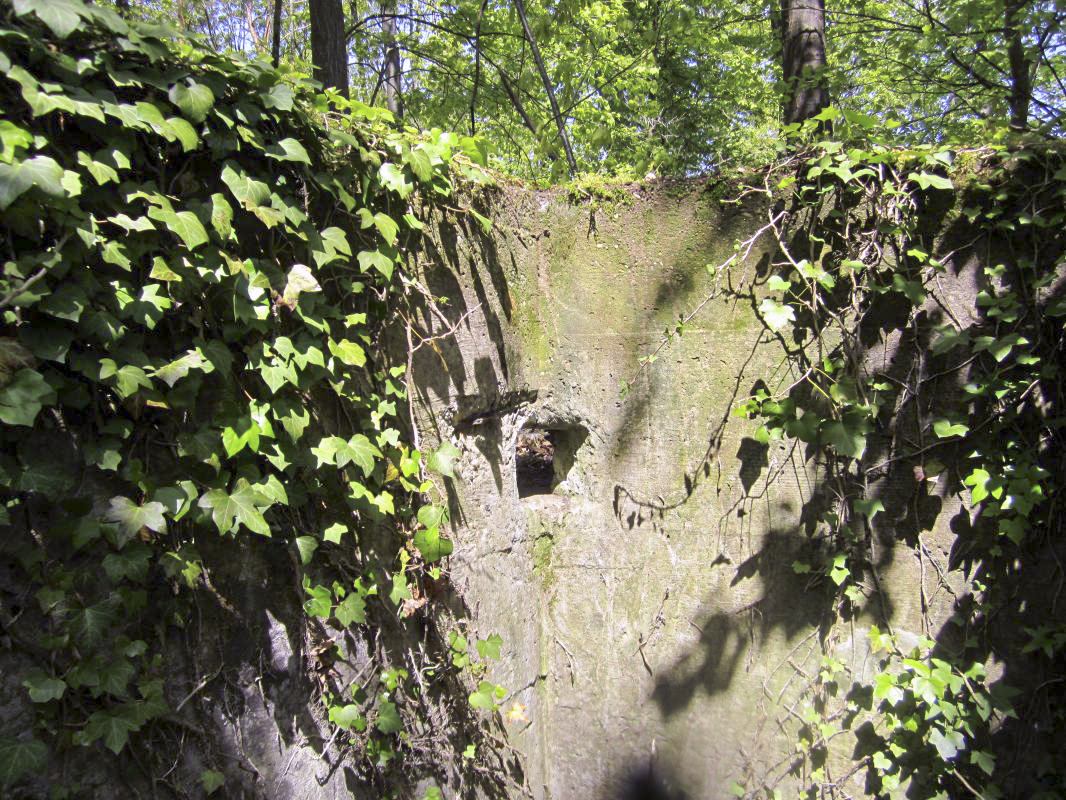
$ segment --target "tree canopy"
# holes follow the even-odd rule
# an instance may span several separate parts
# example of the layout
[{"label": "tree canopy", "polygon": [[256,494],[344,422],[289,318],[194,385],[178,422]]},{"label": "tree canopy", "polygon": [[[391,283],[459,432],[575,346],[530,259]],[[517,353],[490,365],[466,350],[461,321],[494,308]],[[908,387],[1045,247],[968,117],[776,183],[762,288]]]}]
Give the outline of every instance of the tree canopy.
[{"label": "tree canopy", "polygon": [[135,17],[169,21],[202,36],[210,48],[268,59],[277,32],[283,66],[311,73],[315,36],[335,36],[355,100],[403,111],[403,123],[424,131],[436,128],[481,134],[491,144],[498,164],[511,173],[537,181],[558,180],[575,171],[639,178],[650,169],[662,175],[683,175],[725,166],[762,164],[780,149],[782,123],[796,121],[795,97],[835,106],[877,117],[900,143],[957,140],[972,144],[1000,136],[1011,127],[1059,135],[1066,102],[1066,44],[1061,26],[1066,13],[1055,0],[860,0],[721,3],[695,0],[560,0],[531,4],[497,0],[426,2],[311,0],[118,0]]}]

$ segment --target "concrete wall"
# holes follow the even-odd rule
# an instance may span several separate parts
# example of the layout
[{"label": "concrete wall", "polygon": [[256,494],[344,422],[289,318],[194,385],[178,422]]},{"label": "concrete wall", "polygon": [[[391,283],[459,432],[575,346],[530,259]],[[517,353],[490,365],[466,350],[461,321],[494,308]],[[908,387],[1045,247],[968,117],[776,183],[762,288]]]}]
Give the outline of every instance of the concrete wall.
[{"label": "concrete wall", "polygon": [[[507,725],[511,740],[523,754],[529,783],[537,798],[617,797],[650,763],[666,785],[698,798],[730,797],[731,782],[786,772],[794,740],[778,723],[804,681],[798,670],[820,654],[819,635],[830,601],[790,567],[811,553],[803,512],[817,502],[819,481],[801,452],[783,444],[761,445],[751,437],[756,423],[730,414],[759,379],[791,383],[780,346],[755,315],[766,260],[758,248],[747,261],[714,279],[705,267],[728,259],[735,244],[765,223],[764,207],[720,205],[710,186],[685,184],[627,190],[606,203],[573,203],[560,193],[510,193],[496,200],[495,232],[488,238],[460,222],[442,222],[427,279],[435,292],[451,298],[445,313],[458,325],[453,343],[418,351],[414,372],[429,438],[448,438],[463,450],[459,479],[449,485],[457,546],[450,563],[452,581],[481,636],[498,633],[505,639],[503,662],[489,674],[529,707],[530,722]],[[566,480],[552,494],[518,498],[514,452],[517,434],[526,424],[564,430],[581,442]],[[898,627],[918,629],[918,563],[884,561]],[[680,336],[643,370],[639,359],[656,349],[665,331],[714,293]],[[862,632],[839,652],[850,660],[865,658]],[[947,602],[930,589],[933,604]]]}]

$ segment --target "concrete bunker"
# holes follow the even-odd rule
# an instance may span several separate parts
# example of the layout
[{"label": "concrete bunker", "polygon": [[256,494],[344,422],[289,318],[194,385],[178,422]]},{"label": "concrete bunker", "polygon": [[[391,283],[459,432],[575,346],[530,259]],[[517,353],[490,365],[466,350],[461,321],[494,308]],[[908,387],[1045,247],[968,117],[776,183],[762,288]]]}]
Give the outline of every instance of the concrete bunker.
[{"label": "concrete bunker", "polygon": [[588,437],[588,429],[579,424],[560,423],[545,425],[528,424],[519,431],[515,448],[515,471],[519,498],[560,493],[573,493],[577,488],[575,465],[577,453]]}]

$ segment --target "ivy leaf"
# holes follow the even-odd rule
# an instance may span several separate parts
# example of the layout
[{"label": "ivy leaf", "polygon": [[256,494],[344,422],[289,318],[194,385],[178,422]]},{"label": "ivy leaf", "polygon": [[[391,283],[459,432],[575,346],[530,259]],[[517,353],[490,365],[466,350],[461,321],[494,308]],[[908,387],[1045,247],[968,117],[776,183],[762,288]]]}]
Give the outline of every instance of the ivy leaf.
[{"label": "ivy leaf", "polygon": [[417,519],[419,523],[427,528],[436,527],[440,527],[448,518],[448,514],[447,509],[443,506],[432,504],[428,504],[420,507],[417,513]]},{"label": "ivy leaf", "polygon": [[61,197],[67,195],[62,184],[64,171],[55,160],[47,156],[39,155],[30,159],[12,164],[0,164],[0,210],[4,210],[20,196],[30,189],[35,188],[50,196]]},{"label": "ivy leaf", "polygon": [[402,171],[395,164],[389,163],[383,163],[379,169],[378,173],[382,183],[386,188],[395,192],[402,198],[406,198],[413,190],[412,184],[408,182]]},{"label": "ivy leaf", "polygon": [[349,530],[348,526],[341,523],[333,523],[323,532],[323,540],[336,544],[340,544],[344,536]]},{"label": "ivy leaf", "polygon": [[357,259],[361,269],[366,273],[372,269],[377,269],[387,280],[391,280],[394,268],[392,259],[378,250],[372,251],[361,251],[358,255]]},{"label": "ivy leaf", "polygon": [[106,521],[118,523],[124,530],[127,540],[137,535],[144,527],[161,534],[167,529],[163,515],[164,507],[160,502],[150,502],[140,507],[127,497],[117,496],[110,499],[110,508],[105,517]]},{"label": "ivy leaf", "polygon": [[876,498],[857,498],[852,501],[852,505],[856,513],[866,516],[868,519],[872,519],[877,513],[886,511],[882,501]]},{"label": "ivy leaf", "polygon": [[454,445],[446,441],[441,444],[437,449],[430,454],[427,460],[427,466],[429,469],[447,477],[456,478],[455,467],[456,462],[461,456],[461,451]]},{"label": "ivy leaf", "polygon": [[203,122],[215,102],[214,94],[208,86],[194,82],[189,85],[176,84],[169,89],[168,96],[171,102],[187,117],[195,123]]},{"label": "ivy leaf", "polygon": [[193,250],[209,241],[207,233],[199,219],[192,211],[175,212],[171,211],[164,211],[161,220],[171,232],[178,236],[189,250]]},{"label": "ivy leaf", "polygon": [[361,224],[364,229],[373,226],[380,232],[382,236],[389,245],[395,244],[398,234],[399,226],[391,217],[383,212],[379,212],[372,214],[368,209],[360,209]]},{"label": "ivy leaf", "polygon": [[32,11],[58,38],[63,39],[82,26],[82,17],[86,12],[85,6],[76,0],[12,0],[12,4],[17,15],[22,16]]},{"label": "ivy leaf", "polygon": [[295,538],[295,542],[300,558],[301,564],[306,566],[312,559],[314,553],[317,549],[319,545],[318,540],[313,536],[299,536]]},{"label": "ivy leaf", "polygon": [[174,386],[178,381],[186,377],[191,370],[203,370],[207,372],[212,371],[213,367],[198,350],[189,350],[182,356],[156,369],[153,373],[153,377],[157,377],[170,387]]},{"label": "ivy leaf", "polygon": [[243,172],[233,168],[228,162],[223,168],[220,176],[235,198],[245,208],[251,210],[260,207],[270,197],[270,190],[266,183],[255,180]]},{"label": "ivy leaf", "polygon": [[311,160],[306,150],[302,144],[294,138],[288,137],[270,146],[264,151],[265,155],[276,160],[283,161],[292,161],[307,164],[311,164]]},{"label": "ivy leaf", "polygon": [[962,423],[953,423],[949,420],[945,419],[939,419],[933,422],[933,429],[938,438],[948,438],[964,436],[969,430],[968,426]]},{"label": "ivy leaf", "polygon": [[243,525],[253,532],[266,536],[271,536],[270,528],[263,515],[263,511],[269,506],[270,501],[245,481],[239,481],[237,491],[230,495],[221,489],[213,489],[203,495],[198,502],[199,507],[211,510],[213,519],[219,532],[224,534],[229,532],[239,525]]},{"label": "ivy leaf", "polygon": [[767,288],[773,291],[787,291],[791,289],[791,283],[777,275],[772,275],[767,282]]},{"label": "ivy leaf", "polygon": [[277,83],[269,91],[261,95],[264,105],[268,108],[272,108],[281,111],[289,111],[293,109],[294,93],[289,85],[282,83]]},{"label": "ivy leaf", "polygon": [[209,796],[225,784],[225,777],[223,773],[215,770],[203,770],[200,775],[200,781],[206,795]]},{"label": "ivy leaf", "polygon": [[182,118],[178,117],[170,117],[166,119],[166,124],[182,146],[182,150],[187,153],[193,151],[199,143],[199,137],[195,130],[189,122]]},{"label": "ivy leaf", "polygon": [[366,724],[365,718],[362,714],[359,706],[352,704],[348,704],[343,706],[331,706],[329,710],[329,720],[342,729],[355,729],[359,731],[365,730]]},{"label": "ivy leaf", "polygon": [[495,685],[488,681],[481,681],[477,690],[471,693],[468,698],[469,704],[475,709],[492,711],[495,707],[497,698],[501,699],[499,690],[502,688]]},{"label": "ivy leaf", "polygon": [[759,309],[759,313],[767,325],[772,331],[777,332],[796,319],[795,311],[791,306],[782,304],[771,298],[765,298],[760,304]]},{"label": "ivy leaf", "polygon": [[39,770],[44,766],[47,759],[48,751],[45,744],[33,738],[18,739],[9,737],[0,737],[0,787],[10,786],[27,774]]},{"label": "ivy leaf", "polygon": [[335,342],[331,339],[328,344],[330,352],[346,365],[359,367],[364,366],[366,362],[366,357],[365,352],[361,346],[354,342],[347,339],[343,339]]},{"label": "ivy leaf", "polygon": [[27,131],[7,120],[0,120],[0,159],[6,163],[11,161],[18,150],[26,150],[33,142],[33,135]]},{"label": "ivy leaf", "polygon": [[100,642],[115,623],[115,614],[102,603],[94,606],[84,607],[73,612],[70,618],[70,632],[75,638],[91,648]]},{"label": "ivy leaf", "polygon": [[428,563],[433,563],[453,553],[454,545],[450,540],[441,537],[437,526],[426,529],[420,530],[414,535],[413,541],[415,546],[420,552]]},{"label": "ivy leaf", "polygon": [[395,704],[390,701],[384,701],[379,706],[375,725],[381,732],[386,734],[400,732],[403,727],[403,722],[397,711]]},{"label": "ivy leaf", "polygon": [[866,443],[866,435],[865,426],[857,425],[853,421],[849,424],[835,421],[825,426],[822,431],[825,442],[831,446],[838,454],[856,459],[861,459],[865,451]]},{"label": "ivy leaf", "polygon": [[946,761],[950,761],[955,758],[959,751],[965,747],[965,739],[961,733],[953,730],[945,732],[938,728],[934,728],[929,735],[929,742],[933,744],[942,760]]},{"label": "ivy leaf", "polygon": [[995,769],[995,757],[986,751],[980,750],[973,750],[970,754],[971,763],[980,768],[986,775],[991,776]]},{"label": "ivy leaf", "polygon": [[476,645],[477,651],[479,655],[482,659],[491,659],[498,660],[500,657],[500,652],[503,641],[501,637],[497,634],[492,634],[487,639],[478,641]]},{"label": "ivy leaf", "polygon": [[101,564],[110,581],[116,583],[127,579],[135,582],[142,582],[146,577],[152,553],[151,549],[138,542],[139,546],[124,546],[121,552],[107,554]]},{"label": "ivy leaf", "polygon": [[281,304],[291,309],[295,309],[300,295],[305,292],[321,292],[321,286],[308,266],[301,264],[295,264],[289,271],[282,295]]},{"label": "ivy leaf", "polygon": [[951,179],[923,171],[918,173],[912,172],[907,175],[908,179],[913,180],[924,190],[931,187],[935,189],[944,190],[950,190],[954,187]]},{"label": "ivy leaf", "polygon": [[335,436],[324,437],[316,447],[310,449],[318,460],[319,468],[324,464],[332,464],[340,468],[354,462],[362,469],[364,476],[368,477],[373,470],[375,457],[383,457],[381,452],[364,434],[356,434],[349,441]]},{"label": "ivy leaf", "polygon": [[0,421],[8,425],[32,426],[41,408],[55,402],[55,392],[39,373],[29,368],[23,368],[14,373],[10,381],[0,391]]},{"label": "ivy leaf", "polygon": [[366,620],[365,613],[366,602],[362,597],[355,593],[350,593],[342,602],[338,604],[334,612],[337,621],[344,627],[348,627],[354,623],[364,624]]},{"label": "ivy leaf", "polygon": [[79,743],[90,744],[102,737],[107,748],[117,755],[122,751],[128,741],[129,734],[137,730],[140,726],[120,711],[98,711],[91,715],[84,729],[78,737]]},{"label": "ivy leaf", "polygon": [[50,676],[40,670],[34,670],[22,680],[22,686],[27,689],[32,703],[44,703],[62,698],[67,688],[66,682],[61,679]]}]

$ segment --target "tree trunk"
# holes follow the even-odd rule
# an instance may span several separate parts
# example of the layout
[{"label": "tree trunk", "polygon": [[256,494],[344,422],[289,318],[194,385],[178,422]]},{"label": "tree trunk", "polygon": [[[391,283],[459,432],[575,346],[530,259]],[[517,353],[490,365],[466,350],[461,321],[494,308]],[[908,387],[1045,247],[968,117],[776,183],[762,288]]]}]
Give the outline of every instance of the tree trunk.
[{"label": "tree trunk", "polygon": [[345,96],[348,96],[348,72],[347,51],[343,11],[341,0],[310,0],[310,20],[313,70],[313,77],[326,87],[335,89]]},{"label": "tree trunk", "polygon": [[383,81],[386,106],[398,121],[402,119],[403,111],[400,50],[396,40],[396,0],[384,0],[381,6],[384,17],[382,27],[384,38],[384,47],[383,54],[384,58]]},{"label": "tree trunk", "polygon": [[1011,128],[1019,130],[1027,130],[1029,111],[1032,95],[1030,66],[1026,58],[1022,33],[1017,24],[1017,16],[1027,0],[1007,0],[1004,5],[1004,35],[1007,47],[1010,76],[1010,86],[1009,103]]},{"label": "tree trunk", "polygon": [[826,67],[825,36],[825,15],[824,0],[782,0],[781,28],[783,78],[788,88],[784,105],[784,123],[801,122],[817,114],[828,105],[828,93],[823,78],[818,73]]},{"label": "tree trunk", "polygon": [[274,5],[272,51],[272,64],[275,69],[279,67],[280,62],[281,40],[282,8],[283,0],[275,0]]}]

